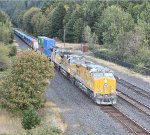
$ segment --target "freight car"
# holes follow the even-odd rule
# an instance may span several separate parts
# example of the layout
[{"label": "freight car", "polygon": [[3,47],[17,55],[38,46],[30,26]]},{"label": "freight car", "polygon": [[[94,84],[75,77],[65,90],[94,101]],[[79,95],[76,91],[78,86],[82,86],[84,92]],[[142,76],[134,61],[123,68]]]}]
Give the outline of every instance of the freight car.
[{"label": "freight car", "polygon": [[14,33],[26,43],[33,49],[36,50],[38,49],[38,41],[34,38],[26,34],[25,34],[22,32],[16,29],[14,29]]},{"label": "freight car", "polygon": [[39,50],[45,54],[46,56],[51,57],[52,48],[56,46],[56,41],[53,39],[43,36],[38,36],[38,38]]},{"label": "freight car", "polygon": [[22,32],[16,29],[14,29],[14,33],[21,39],[26,43],[33,49],[37,51],[41,51],[39,52],[43,53],[48,57],[52,56],[51,55],[52,49],[56,44],[55,40],[53,39],[51,39],[47,37],[42,36],[38,36],[38,40],[26,34],[25,34]]},{"label": "freight car", "polygon": [[[63,74],[74,84],[78,87],[93,99],[97,104],[110,105],[115,104],[117,100],[116,93],[116,80],[111,70],[107,68],[89,61],[82,56],[74,54],[69,51],[63,49],[57,48],[55,48],[55,40],[40,36],[38,38],[38,45],[40,49],[46,56],[50,57],[51,60],[54,64],[60,71]],[[27,36],[18,30],[17,33],[14,29],[16,35],[18,35],[21,39],[25,39],[23,38]]]}]

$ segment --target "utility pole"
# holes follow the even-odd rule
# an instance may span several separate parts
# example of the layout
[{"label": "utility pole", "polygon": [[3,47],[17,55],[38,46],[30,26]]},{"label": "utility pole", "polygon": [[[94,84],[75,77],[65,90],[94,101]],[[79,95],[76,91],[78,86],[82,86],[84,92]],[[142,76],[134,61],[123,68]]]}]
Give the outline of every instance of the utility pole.
[{"label": "utility pole", "polygon": [[64,29],[64,49],[65,47],[65,27]]},{"label": "utility pole", "polygon": [[83,51],[83,47],[85,47],[85,29],[86,15],[86,9],[84,8],[83,21],[83,26],[82,37],[81,50],[82,51]]}]

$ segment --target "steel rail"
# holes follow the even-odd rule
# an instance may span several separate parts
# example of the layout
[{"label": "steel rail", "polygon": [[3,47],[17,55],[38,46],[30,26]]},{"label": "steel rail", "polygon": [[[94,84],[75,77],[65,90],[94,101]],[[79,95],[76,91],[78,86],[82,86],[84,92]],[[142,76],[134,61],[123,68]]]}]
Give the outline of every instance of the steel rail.
[{"label": "steel rail", "polygon": [[113,118],[114,118],[124,126],[129,132],[130,133],[131,133],[135,135],[150,135],[150,132],[148,131],[143,127],[133,120],[123,113],[118,110],[115,106],[102,106],[101,109]]},{"label": "steel rail", "polygon": [[139,86],[136,86],[122,79],[119,79],[119,78],[115,76],[115,77],[117,81],[117,83],[121,84],[129,89],[133,90],[135,92],[143,96],[148,98],[149,100],[150,98],[150,92],[147,91],[138,87]]},{"label": "steel rail", "polygon": [[150,116],[150,108],[145,105],[144,105],[138,101],[129,96],[125,94],[118,90],[116,90],[120,92],[119,93],[118,96],[122,99],[130,104],[139,110],[143,113],[149,116]]}]

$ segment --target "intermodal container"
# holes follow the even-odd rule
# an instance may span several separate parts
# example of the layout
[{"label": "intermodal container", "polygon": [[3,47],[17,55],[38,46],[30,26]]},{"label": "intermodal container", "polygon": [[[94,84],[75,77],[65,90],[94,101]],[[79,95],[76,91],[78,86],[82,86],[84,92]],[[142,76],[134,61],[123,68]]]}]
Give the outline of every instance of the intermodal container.
[{"label": "intermodal container", "polygon": [[44,49],[48,49],[49,51],[49,49],[54,47],[56,43],[54,39],[46,38],[44,38]]},{"label": "intermodal container", "polygon": [[46,56],[50,57],[51,53],[51,51],[47,49],[44,49],[43,51]]},{"label": "intermodal container", "polygon": [[46,38],[42,36],[38,36],[38,42],[39,46],[44,47],[44,38]]}]

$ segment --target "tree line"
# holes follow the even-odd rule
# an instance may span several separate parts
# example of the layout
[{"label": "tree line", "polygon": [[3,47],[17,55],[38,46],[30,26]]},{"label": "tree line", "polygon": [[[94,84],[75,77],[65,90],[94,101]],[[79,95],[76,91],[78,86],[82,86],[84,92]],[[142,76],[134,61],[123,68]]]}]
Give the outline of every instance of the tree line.
[{"label": "tree line", "polygon": [[9,16],[5,13],[6,12],[0,11],[0,42],[2,42],[6,44],[12,43],[13,41],[13,35],[12,26]]},{"label": "tree line", "polygon": [[9,17],[5,12],[1,11],[0,12],[0,71],[4,71],[5,70],[9,67],[10,63],[10,57],[16,55],[16,47],[11,44],[13,41],[13,34],[12,25]]},{"label": "tree line", "polygon": [[[56,37],[63,41],[64,30],[67,43],[68,42],[73,42],[78,43],[83,42],[87,42],[92,45],[98,43],[101,48],[105,48],[105,53],[125,61],[141,66],[150,67],[150,57],[149,59],[150,51],[150,3],[145,1],[108,1],[39,1],[33,2],[32,0],[28,0],[28,1],[20,3],[17,10],[21,12],[15,12],[12,16],[12,21],[16,27],[26,30],[27,32],[36,36],[41,35],[52,37]],[[24,7],[21,11],[20,5],[24,5]]]}]

